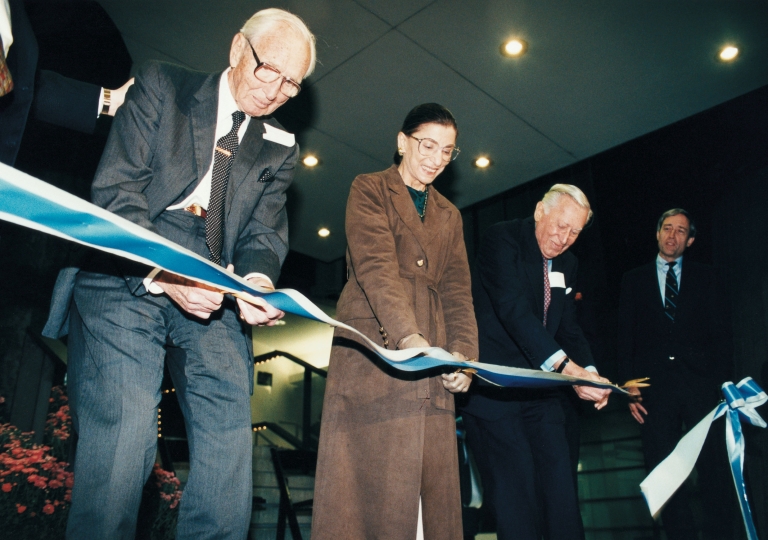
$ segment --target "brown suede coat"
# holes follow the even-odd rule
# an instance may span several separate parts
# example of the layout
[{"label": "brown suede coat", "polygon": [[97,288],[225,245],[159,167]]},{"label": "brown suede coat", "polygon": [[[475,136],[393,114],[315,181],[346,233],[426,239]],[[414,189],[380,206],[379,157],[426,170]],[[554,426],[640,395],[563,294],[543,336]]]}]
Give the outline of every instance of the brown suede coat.
[{"label": "brown suede coat", "polygon": [[[403,374],[383,364],[346,330],[336,330],[324,402],[312,529],[312,539],[415,539],[419,501],[422,497],[425,539],[462,539],[453,396],[442,386],[439,375]],[[337,318],[392,350],[404,336],[420,332],[431,344],[475,358],[478,353],[477,330],[472,303],[469,272],[460,211],[430,186],[423,224],[396,166],[385,171],[358,176],[352,184],[346,214],[348,280],[338,303]]]}]

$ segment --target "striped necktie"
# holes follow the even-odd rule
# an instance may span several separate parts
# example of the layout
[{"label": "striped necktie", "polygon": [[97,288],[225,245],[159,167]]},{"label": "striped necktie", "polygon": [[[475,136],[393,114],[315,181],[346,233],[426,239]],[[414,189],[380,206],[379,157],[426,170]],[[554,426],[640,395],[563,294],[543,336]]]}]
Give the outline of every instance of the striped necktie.
[{"label": "striped necktie", "polygon": [[206,219],[206,242],[210,251],[210,260],[218,265],[221,261],[221,257],[223,241],[223,221],[228,180],[230,173],[239,145],[238,131],[245,118],[245,114],[239,110],[232,113],[233,126],[229,133],[222,137],[217,141],[211,180],[211,190]]},{"label": "striped necktie", "polygon": [[668,268],[666,276],[665,295],[664,308],[666,316],[674,323],[679,288],[678,281],[675,274],[674,269],[676,261],[668,262]]}]

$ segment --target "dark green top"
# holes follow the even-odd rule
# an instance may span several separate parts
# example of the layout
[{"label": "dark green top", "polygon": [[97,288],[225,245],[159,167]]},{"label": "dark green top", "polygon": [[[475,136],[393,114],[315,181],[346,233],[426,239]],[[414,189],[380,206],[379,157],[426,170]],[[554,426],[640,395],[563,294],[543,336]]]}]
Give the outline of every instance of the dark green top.
[{"label": "dark green top", "polygon": [[423,191],[419,191],[411,187],[406,185],[410,195],[415,205],[417,212],[423,222],[424,219],[426,202],[427,198],[427,190],[428,188]]}]

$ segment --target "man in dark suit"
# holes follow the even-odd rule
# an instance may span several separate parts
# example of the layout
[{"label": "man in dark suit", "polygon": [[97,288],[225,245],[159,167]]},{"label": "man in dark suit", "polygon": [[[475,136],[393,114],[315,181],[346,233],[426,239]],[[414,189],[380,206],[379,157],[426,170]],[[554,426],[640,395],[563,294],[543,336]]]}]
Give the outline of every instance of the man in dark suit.
[{"label": "man in dark suit", "polygon": [[[720,385],[733,376],[732,340],[728,305],[724,297],[725,286],[717,279],[712,267],[682,258],[684,251],[693,244],[696,236],[696,226],[686,210],[677,208],[663,213],[657,224],[658,255],[654,261],[626,273],[622,280],[619,320],[619,358],[622,380],[649,376],[651,386],[645,390],[629,389],[636,397],[629,405],[632,416],[640,423],[644,456],[649,471],[670,454],[687,429],[693,428],[720,400]],[[698,462],[698,480],[704,512],[704,538],[730,539],[733,520],[732,482],[729,478],[721,420],[719,430],[713,427]],[[697,539],[688,491],[685,485],[671,499],[661,514],[668,539]]]},{"label": "man in dark suit", "polygon": [[[478,253],[473,281],[473,296],[479,332],[480,359],[484,362],[523,368],[553,371],[606,382],[594,369],[580,367],[574,359],[589,367],[593,362],[588,344],[576,321],[574,302],[577,260],[568,250],[591,217],[589,202],[576,186],[557,184],[537,204],[533,218],[497,223],[485,234]],[[494,509],[499,539],[537,540],[542,537],[555,540],[584,538],[571,462],[560,390],[535,390],[507,389],[477,385],[463,410],[469,442],[477,459],[483,482],[485,499]],[[593,401],[598,409],[607,404],[609,391],[576,385],[575,389],[580,398]]]},{"label": "man in dark suit", "polygon": [[[185,420],[190,448],[190,474],[181,499],[177,539],[246,538],[252,501],[250,396],[253,374],[251,325],[273,325],[284,314],[259,298],[251,304],[174,275],[98,254],[78,271],[64,271],[59,277],[46,334],[60,334],[66,322],[62,316],[69,302],[69,389],[77,441],[74,483],[67,538],[133,539],[142,488],[155,460],[160,385],[166,356]],[[314,38],[299,18],[279,9],[267,9],[256,13],[233,39],[229,55],[230,67],[222,73],[206,74],[155,61],[141,68],[123,106],[117,114],[92,189],[93,202],[246,277],[256,285],[271,289],[287,251],[286,189],[292,179],[299,152],[294,140],[270,115],[300,90],[299,84],[315,65]]]}]

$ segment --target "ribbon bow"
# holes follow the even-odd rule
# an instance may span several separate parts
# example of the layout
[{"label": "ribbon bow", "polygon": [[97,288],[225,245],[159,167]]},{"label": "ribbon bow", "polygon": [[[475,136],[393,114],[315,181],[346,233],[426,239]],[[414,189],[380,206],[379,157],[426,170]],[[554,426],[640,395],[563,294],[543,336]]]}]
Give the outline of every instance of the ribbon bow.
[{"label": "ribbon bow", "polygon": [[742,421],[764,428],[768,426],[755,409],[768,401],[768,396],[750,376],[735,385],[731,382],[725,382],[721,388],[726,399],[716,407],[682,438],[671,454],[655,468],[643,481],[640,486],[653,517],[657,518],[662,508],[690,474],[700,453],[712,422],[727,413],[725,440],[732,472],[748,540],[757,540],[757,535],[747,498],[743,473],[745,443],[741,427]]}]

